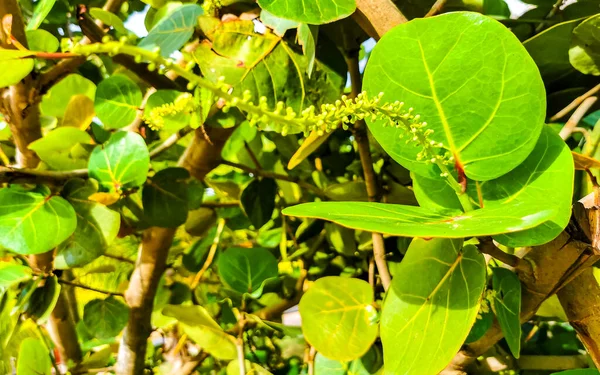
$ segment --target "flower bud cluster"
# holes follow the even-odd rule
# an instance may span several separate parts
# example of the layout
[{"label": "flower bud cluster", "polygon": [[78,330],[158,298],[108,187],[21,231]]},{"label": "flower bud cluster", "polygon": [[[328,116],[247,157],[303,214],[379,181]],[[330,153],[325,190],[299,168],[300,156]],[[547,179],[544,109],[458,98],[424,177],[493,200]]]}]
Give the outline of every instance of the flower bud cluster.
[{"label": "flower bud cluster", "polygon": [[152,130],[159,130],[164,127],[164,117],[171,116],[181,113],[190,113],[198,108],[192,95],[188,93],[184,93],[176,98],[174,102],[165,104],[155,107],[150,110],[149,114],[142,117],[143,121],[147,123]]}]

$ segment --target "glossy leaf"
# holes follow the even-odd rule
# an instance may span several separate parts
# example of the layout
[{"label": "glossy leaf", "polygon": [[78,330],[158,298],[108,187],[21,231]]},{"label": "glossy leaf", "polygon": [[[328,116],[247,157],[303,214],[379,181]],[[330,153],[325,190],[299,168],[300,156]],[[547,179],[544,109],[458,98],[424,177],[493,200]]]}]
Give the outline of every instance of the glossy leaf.
[{"label": "glossy leaf", "polygon": [[[456,12],[432,18],[416,19],[396,27],[386,34],[373,49],[365,71],[364,89],[372,95],[383,92],[383,102],[402,101],[415,110],[435,133],[431,136],[436,142],[441,142],[463,168],[467,177],[480,181],[494,179],[512,170],[524,160],[535,146],[544,122],[546,107],[544,97],[544,86],[535,64],[514,34],[497,21],[476,13]],[[440,173],[436,166],[417,160],[416,155],[422,148],[399,137],[405,133],[404,129],[386,126],[384,120],[367,121],[373,135],[390,156],[409,170],[425,176],[436,176]]]},{"label": "glossy leaf", "polygon": [[[506,246],[515,247],[541,245],[554,239],[568,224],[571,214],[571,199],[573,192],[573,182],[574,175],[573,158],[568,146],[548,126],[544,128],[535,148],[525,161],[515,169],[502,177],[490,181],[480,182],[468,181],[467,191],[474,205],[479,206],[481,197],[484,209],[505,207],[509,212],[514,204],[529,207],[529,213],[533,214],[547,207],[546,202],[551,201],[555,214],[552,218],[535,228],[521,232],[497,236],[495,239]],[[414,188],[415,194],[421,206],[436,209],[442,208],[457,209],[461,207],[455,193],[441,178],[429,179],[413,174]]]},{"label": "glossy leaf", "polygon": [[52,169],[62,170],[81,169],[87,166],[89,154],[82,147],[82,145],[89,145],[93,142],[91,136],[83,130],[72,127],[61,127],[53,130],[44,137],[33,142],[29,145],[29,149],[35,151],[42,161],[49,165]]},{"label": "glossy leaf", "polygon": [[190,177],[189,173],[186,169],[180,168],[167,168],[156,173],[149,181],[142,191],[142,199],[144,210],[144,215],[149,225],[170,228],[175,228],[185,223],[187,219],[188,211],[188,190],[187,181]]},{"label": "glossy leaf", "polygon": [[[340,97],[345,80],[347,68],[335,46],[323,38],[317,46],[315,65],[310,78],[306,74],[310,60],[280,38],[269,31],[262,34],[254,32],[254,22],[238,20],[216,24],[205,20],[201,23],[202,29],[212,43],[201,43],[194,53],[194,58],[207,78],[214,81],[223,76],[226,82],[234,87],[233,93],[240,96],[249,89],[253,102],[257,103],[260,97],[266,96],[268,108],[275,109],[277,101],[281,101],[298,113],[311,105],[319,106],[325,103],[333,102]],[[298,128],[282,128],[275,124],[264,129],[290,133],[298,133],[305,130]]]},{"label": "glossy leaf", "polygon": [[462,248],[462,240],[435,239],[427,240],[416,238],[412,242],[400,265],[384,303],[381,319],[381,335],[384,351],[385,374],[407,375],[411,374],[436,375],[450,362],[465,340],[476,318],[479,308],[479,304],[486,281],[486,267],[484,258],[474,245],[468,245]]},{"label": "glossy leaf", "polygon": [[48,351],[43,343],[38,339],[29,337],[22,341],[20,347],[17,363],[16,375],[52,375],[51,371],[52,365]]},{"label": "glossy leaf", "polygon": [[492,280],[493,284],[493,289],[495,293],[492,302],[492,307],[495,313],[505,338],[512,353],[515,358],[519,358],[520,354],[521,340],[521,324],[520,320],[521,306],[521,284],[519,279],[516,274],[507,269],[501,268],[494,268],[492,272],[493,276]]},{"label": "glossy leaf", "polygon": [[275,16],[271,13],[265,10],[261,10],[260,19],[262,23],[273,30],[276,35],[283,37],[287,30],[297,28],[300,24],[299,22]]},{"label": "glossy leaf", "polygon": [[113,13],[104,10],[100,8],[90,8],[89,12],[91,16],[103,22],[105,25],[112,26],[118,33],[127,35],[129,33],[125,27],[123,22],[118,16]]},{"label": "glossy leaf", "polygon": [[140,89],[136,83],[124,75],[114,75],[101,81],[96,90],[95,103],[94,107],[97,116],[107,128],[121,128],[126,126],[135,120],[138,109],[142,101],[142,94]]},{"label": "glossy leaf", "polygon": [[52,196],[48,188],[42,187],[28,191],[16,187],[0,189],[0,246],[21,254],[37,254],[49,251],[58,245],[74,232],[76,225],[76,216],[73,207],[65,200],[58,196]]},{"label": "glossy leaf", "polygon": [[115,296],[110,296],[105,299],[95,299],[87,303],[84,308],[83,318],[83,322],[86,328],[91,334],[100,339],[108,339],[116,337],[126,325],[129,317],[129,307]]},{"label": "glossy leaf", "polygon": [[84,95],[94,101],[96,91],[96,87],[94,83],[80,75],[76,74],[70,74],[51,87],[51,88],[43,97],[40,106],[42,113],[47,116],[62,117],[66,110],[72,97],[79,95]]},{"label": "glossy leaf", "polygon": [[113,134],[106,144],[96,147],[92,153],[88,165],[90,177],[94,178],[100,182],[101,186],[111,191],[121,191],[119,190],[140,186],[145,182],[149,167],[149,153],[144,140],[139,134],[131,132],[120,131]]},{"label": "glossy leaf", "polygon": [[54,263],[56,269],[82,266],[86,265],[103,254],[116,237],[119,231],[121,219],[118,213],[95,201],[89,199],[90,196],[97,192],[97,185],[90,180],[87,181],[76,179],[67,182],[63,189],[63,195],[73,207],[77,215],[77,226],[74,233],[58,247]]},{"label": "glossy leaf", "polygon": [[13,285],[26,281],[30,280],[32,277],[32,272],[31,268],[23,265],[12,263],[4,262],[0,262],[0,287],[2,289],[11,287]]},{"label": "glossy leaf", "polygon": [[226,360],[230,360],[236,358],[237,354],[234,337],[224,332],[217,322],[214,321],[206,309],[197,305],[190,306],[168,305],[163,309],[162,313],[166,316],[176,318],[183,327],[185,333],[204,350],[219,359]]},{"label": "glossy leaf", "polygon": [[203,14],[203,10],[198,4],[187,4],[178,8],[170,14],[161,20],[154,26],[150,32],[139,44],[140,47],[151,49],[155,47],[159,47],[163,57],[169,57],[175,51],[180,49],[191,37],[197,24],[197,18]]},{"label": "glossy leaf", "polygon": [[554,217],[556,213],[554,209],[550,208],[543,209],[537,212],[532,212],[530,205],[517,202],[513,204],[492,208],[485,208],[464,213],[458,210],[436,210],[419,207],[379,203],[357,202],[314,202],[289,207],[283,210],[283,214],[290,216],[321,219],[331,221],[350,228],[404,237],[434,237],[461,238],[475,236],[486,236],[520,231],[534,227]]},{"label": "glossy leaf", "polygon": [[47,31],[42,29],[38,29],[36,30],[28,30],[26,33],[29,49],[32,51],[55,52],[59,49],[59,42],[57,38],[53,35]]},{"label": "glossy leaf", "polygon": [[30,57],[34,54],[29,51],[24,51],[0,48],[0,69],[3,73],[0,77],[0,88],[6,87],[17,84],[31,72],[34,66],[34,59]]},{"label": "glossy leaf", "polygon": [[600,75],[600,14],[587,19],[581,23],[573,30],[573,34],[569,51],[569,59],[572,65],[578,70],[583,73],[597,76]]},{"label": "glossy leaf", "polygon": [[371,287],[367,282],[357,279],[338,277],[324,277],[317,280],[302,297],[299,305],[299,309],[302,320],[302,327],[305,338],[317,351],[328,358],[340,361],[349,361],[360,357],[367,352],[377,337],[378,329],[376,322],[377,313],[373,305],[373,292]]},{"label": "glossy leaf", "polygon": [[46,18],[52,9],[57,0],[41,0],[36,3],[33,14],[27,26],[27,30],[34,30],[38,28]]},{"label": "glossy leaf", "polygon": [[251,293],[259,290],[265,281],[278,276],[278,269],[277,260],[269,250],[262,248],[241,248],[233,247],[228,249],[219,256],[217,264],[219,275],[222,281],[232,289],[240,293]]},{"label": "glossy leaf", "polygon": [[277,185],[275,180],[267,178],[253,180],[243,191],[240,200],[246,214],[256,229],[260,228],[270,220],[275,206],[275,199],[277,192]]},{"label": "glossy leaf", "polygon": [[311,1],[305,0],[258,0],[260,7],[276,16],[300,22],[311,24],[320,24],[332,22],[350,16],[356,8],[356,0],[315,0]]}]

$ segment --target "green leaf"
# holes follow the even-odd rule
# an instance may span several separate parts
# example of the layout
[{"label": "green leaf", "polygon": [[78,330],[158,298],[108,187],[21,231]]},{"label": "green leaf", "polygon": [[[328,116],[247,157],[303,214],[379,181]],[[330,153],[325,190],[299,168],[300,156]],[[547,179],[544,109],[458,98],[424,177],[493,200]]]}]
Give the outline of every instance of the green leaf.
[{"label": "green leaf", "polygon": [[189,172],[183,168],[167,168],[156,173],[143,188],[142,197],[145,218],[149,225],[167,228],[176,228],[186,222],[188,213],[188,186],[186,181],[190,178]]},{"label": "green leaf", "polygon": [[203,14],[203,10],[199,5],[193,4],[187,4],[178,8],[166,17],[162,19],[154,26],[150,32],[139,44],[140,47],[151,49],[155,47],[159,47],[163,57],[169,57],[175,51],[180,49],[191,37],[197,24],[197,18]]},{"label": "green leaf", "polygon": [[574,370],[569,370],[550,374],[552,375],[599,375],[600,371],[596,369],[576,369]]},{"label": "green leaf", "polygon": [[[372,51],[365,73],[364,89],[373,96],[383,91],[383,102],[401,101],[415,110],[434,132],[432,139],[441,143],[463,168],[467,177],[480,181],[494,179],[512,170],[524,160],[535,146],[543,125],[546,111],[544,86],[535,64],[514,34],[500,23],[479,13],[453,12],[430,18],[416,19],[396,27],[384,35]],[[438,167],[416,159],[421,147],[399,137],[406,134],[403,129],[384,125],[386,120],[370,121],[366,121],[374,136],[388,154],[406,168],[418,174],[433,177],[439,174]]]},{"label": "green leaf", "polygon": [[28,30],[26,33],[29,48],[31,51],[56,52],[59,46],[59,42],[56,37],[47,31],[42,29],[35,30]]},{"label": "green leaf", "polygon": [[511,352],[515,358],[519,358],[520,354],[521,340],[521,324],[520,320],[521,304],[521,284],[519,279],[516,274],[507,269],[501,268],[493,268],[492,272],[493,276],[492,281],[495,294],[492,302],[492,306]]},{"label": "green leaf", "polygon": [[122,302],[115,296],[110,296],[105,299],[95,299],[87,303],[84,308],[83,319],[84,324],[87,330],[97,338],[102,339],[108,339],[113,338],[119,334],[127,324],[129,313],[129,309],[127,305]]},{"label": "green leaf", "polygon": [[113,75],[108,78],[101,81],[97,88],[94,107],[97,116],[107,128],[112,129],[125,127],[134,121],[142,101],[142,94],[138,85],[126,76],[120,75]]},{"label": "green leaf", "polygon": [[76,216],[73,207],[61,197],[53,196],[48,188],[42,187],[29,191],[15,187],[0,189],[0,246],[21,254],[37,254],[49,251],[58,245],[73,233],[76,227]]},{"label": "green leaf", "polygon": [[[272,375],[272,373],[268,371],[261,366],[255,363],[245,360],[244,368],[246,374],[259,375]],[[241,373],[238,359],[236,359],[228,363],[226,370],[226,375],[238,375]]]},{"label": "green leaf", "polygon": [[44,284],[36,289],[32,294],[26,309],[26,314],[40,325],[45,324],[55,307],[59,297],[61,288],[57,276],[53,275],[52,276],[44,278]]},{"label": "green leaf", "polygon": [[494,321],[494,315],[492,311],[489,311],[485,313],[481,313],[481,316],[478,316],[467,337],[465,340],[465,345],[476,341],[483,337],[492,325]]},{"label": "green leaf", "polygon": [[278,265],[277,260],[269,250],[262,248],[245,248],[231,247],[219,256],[217,264],[219,275],[223,283],[227,285],[232,289],[240,293],[251,293],[260,289],[263,283],[268,279],[274,278],[278,276]]},{"label": "green leaf", "polygon": [[461,238],[475,236],[486,236],[520,231],[534,227],[556,216],[556,210],[548,207],[536,212],[531,212],[531,205],[520,202],[500,207],[479,209],[465,213],[458,210],[436,210],[419,207],[379,203],[357,202],[312,202],[289,207],[283,210],[283,214],[290,216],[321,219],[331,221],[346,227],[396,236],[411,237],[434,237]]},{"label": "green leaf", "polygon": [[268,27],[272,29],[277,36],[283,37],[286,31],[288,30],[297,28],[300,24],[299,22],[283,18],[278,17],[267,11],[263,9],[260,14],[260,19],[263,24]]},{"label": "green leaf", "polygon": [[311,24],[320,24],[329,23],[350,16],[356,9],[356,0],[315,0],[311,1],[305,0],[257,0],[260,7],[278,17],[284,18],[300,22]]},{"label": "green leaf", "polygon": [[62,194],[74,208],[77,215],[77,227],[72,235],[58,247],[54,263],[56,269],[61,269],[86,265],[103,254],[116,237],[119,231],[121,218],[118,213],[95,201],[89,200],[89,196],[97,192],[97,184],[89,180],[74,179],[67,182],[63,189]]},{"label": "green leaf", "polygon": [[33,30],[37,29],[48,15],[56,2],[56,0],[40,0],[36,5],[32,16],[26,28],[28,30]]},{"label": "green leaf", "polygon": [[17,84],[19,82],[24,78],[33,70],[34,64],[33,53],[29,51],[24,51],[0,48],[0,69],[3,73],[0,77],[0,88],[6,87]]},{"label": "green leaf", "polygon": [[91,16],[101,21],[108,26],[112,26],[118,33],[126,35],[128,34],[128,32],[124,25],[123,21],[116,15],[112,12],[106,11],[100,8],[90,8],[89,12]]},{"label": "green leaf", "polygon": [[310,26],[306,24],[299,24],[297,36],[298,42],[302,47],[304,55],[308,58],[308,64],[306,68],[306,74],[310,79],[312,71],[314,67],[315,57],[315,46],[317,41],[318,31],[318,26]]},{"label": "green leaf", "polygon": [[72,127],[61,127],[53,130],[42,138],[31,143],[28,148],[36,152],[40,159],[54,169],[59,170],[64,170],[81,169],[87,166],[89,154],[82,151],[81,145],[89,145],[93,142],[91,136],[83,130]]},{"label": "green leaf", "polygon": [[29,267],[13,263],[4,262],[0,262],[0,289],[5,289],[11,287],[11,286],[31,279],[32,277],[32,271]]},{"label": "green leaf", "polygon": [[144,140],[139,134],[131,132],[120,131],[113,134],[105,145],[97,146],[93,151],[90,158],[88,166],[91,177],[99,181],[102,186],[110,191],[118,191],[125,189],[141,186],[145,181],[150,167],[148,150]]},{"label": "green leaf", "polygon": [[[149,96],[144,109],[144,116],[149,117],[151,110],[164,104],[173,103],[182,93],[175,90],[158,90]],[[163,130],[173,132],[182,128],[189,124],[189,114],[181,112],[171,115],[163,116],[164,125]]]},{"label": "green leaf", "polygon": [[375,345],[361,358],[348,362],[342,362],[326,358],[321,353],[317,353],[314,361],[315,373],[322,375],[372,375],[380,373],[382,362],[380,350],[379,351]]},{"label": "green leaf", "polygon": [[375,320],[377,313],[373,305],[373,290],[367,282],[356,279],[330,276],[318,279],[303,296],[299,305],[299,310],[302,320],[302,327],[305,338],[320,353],[328,358],[340,361],[349,361],[360,357],[367,352],[377,337],[378,327]]},{"label": "green leaf", "polygon": [[260,228],[270,220],[275,206],[275,198],[278,190],[277,185],[274,179],[266,178],[252,180],[242,192],[240,200],[246,214],[256,229]]},{"label": "green leaf", "polygon": [[[316,48],[316,58],[311,77],[306,74],[309,63],[308,57],[298,52],[279,37],[268,31],[263,34],[255,33],[253,22],[241,20],[220,23],[216,25],[205,17],[201,17],[201,27],[212,43],[201,43],[194,53],[194,57],[206,78],[216,82],[220,76],[226,77],[224,82],[233,86],[233,94],[240,96],[247,90],[251,92],[251,100],[256,104],[263,95],[267,100],[266,105],[271,109],[275,109],[279,100],[298,113],[311,105],[318,107],[322,104],[332,102],[339,98],[346,80],[347,68],[342,57],[336,47],[328,39],[322,38]],[[292,133],[298,133],[305,130],[300,128],[286,128],[285,131],[276,124],[262,130]]]},{"label": "green leaf", "polygon": [[356,241],[354,235],[354,231],[350,229],[331,223],[325,223],[325,232],[327,240],[332,247],[339,253],[348,256],[354,256],[357,250]]},{"label": "green leaf", "polygon": [[39,340],[34,338],[27,338],[21,342],[17,363],[17,375],[51,375],[52,364],[50,358],[50,354],[43,343]]},{"label": "green leaf", "polygon": [[[523,163],[507,174],[494,180],[482,182],[468,181],[467,192],[475,206],[479,205],[480,194],[484,208],[505,208],[510,211],[510,206],[517,204],[529,207],[529,213],[533,214],[547,207],[546,202],[553,202],[554,216],[535,228],[516,233],[500,235],[494,238],[502,244],[511,247],[533,246],[541,245],[550,241],[560,234],[567,225],[571,215],[571,199],[573,192],[574,165],[570,149],[550,127],[545,126],[535,148]],[[413,174],[413,187],[418,201],[421,206],[434,209],[445,208],[458,210],[461,206],[456,195],[450,186],[441,178],[432,179]]]},{"label": "green leaf", "polygon": [[600,14],[587,19],[578,25],[573,31],[570,49],[569,50],[569,59],[572,65],[578,70],[583,73],[597,76],[600,75]]},{"label": "green leaf", "polygon": [[70,74],[51,87],[47,94],[43,96],[40,106],[42,113],[47,116],[62,117],[68,105],[71,98],[76,95],[84,95],[94,101],[96,91],[96,87],[94,83],[78,74]]},{"label": "green leaf", "polygon": [[486,283],[486,267],[484,258],[474,245],[468,245],[461,249],[462,240],[437,239],[427,240],[416,238],[411,244],[399,267],[399,271],[392,281],[392,286],[388,291],[383,307],[381,319],[381,335],[384,351],[385,374],[409,374],[432,375],[438,374],[451,360],[458,351],[469,333],[478,313],[480,299]]},{"label": "green leaf", "polygon": [[224,332],[222,328],[212,318],[206,309],[197,305],[190,306],[172,305],[168,305],[162,310],[163,315],[176,318],[182,326],[184,331],[189,337],[193,341],[199,345],[204,350],[219,359],[226,360],[230,360],[236,358],[237,354],[234,337]]}]

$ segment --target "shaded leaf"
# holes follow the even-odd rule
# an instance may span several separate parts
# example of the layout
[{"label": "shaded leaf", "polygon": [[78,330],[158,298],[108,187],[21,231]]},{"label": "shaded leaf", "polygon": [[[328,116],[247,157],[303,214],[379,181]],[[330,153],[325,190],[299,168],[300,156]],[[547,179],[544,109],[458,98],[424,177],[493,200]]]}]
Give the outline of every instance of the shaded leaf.
[{"label": "shaded leaf", "polygon": [[260,228],[270,220],[275,206],[275,200],[277,192],[277,185],[274,179],[266,178],[252,180],[242,192],[240,200],[246,214],[256,229]]},{"label": "shaded leaf", "polygon": [[43,343],[39,339],[33,338],[27,338],[21,342],[17,363],[17,375],[51,375],[51,369],[52,365],[48,351]]},{"label": "shaded leaf", "polygon": [[96,93],[94,106],[97,116],[107,128],[121,128],[127,126],[135,120],[137,113],[142,101],[142,94],[138,85],[126,76],[118,74],[103,80],[99,84]]},{"label": "shaded leaf", "polygon": [[129,315],[129,308],[115,296],[110,296],[105,299],[95,299],[87,303],[84,308],[83,318],[83,322],[86,328],[91,334],[100,339],[111,339],[118,335],[127,323]]},{"label": "shaded leaf", "polygon": [[66,127],[74,127],[82,130],[86,130],[95,116],[94,101],[85,95],[74,95],[69,101],[63,117],[61,126]]},{"label": "shaded leaf", "polygon": [[520,320],[521,304],[521,284],[519,279],[516,274],[507,269],[501,268],[493,268],[492,275],[493,289],[495,293],[492,302],[492,307],[495,313],[505,338],[512,353],[515,358],[519,358],[520,354],[521,340],[521,324]]},{"label": "shaded leaf", "polygon": [[56,0],[41,0],[36,3],[33,14],[26,28],[28,30],[33,30],[37,29],[48,15],[56,2]]},{"label": "shaded leaf", "polygon": [[320,24],[332,22],[350,16],[356,8],[356,0],[315,0],[311,1],[303,0],[258,0],[258,3],[262,9],[266,10],[276,16],[310,24]]},{"label": "shaded leaf", "polygon": [[61,170],[68,170],[85,168],[88,162],[89,153],[81,145],[89,145],[93,142],[91,136],[83,130],[72,127],[59,127],[46,134],[46,136],[31,143],[28,148],[36,152],[40,159],[54,169]]},{"label": "shaded leaf", "polygon": [[[514,34],[499,22],[477,13],[453,12],[432,18],[416,19],[396,27],[386,34],[375,46],[368,61],[364,79],[364,89],[372,95],[383,92],[383,102],[403,101],[417,112],[434,132],[432,139],[442,144],[463,168],[467,177],[480,181],[494,179],[512,170],[524,160],[535,146],[543,125],[546,111],[544,86],[534,62]],[[387,120],[368,120],[368,125],[375,138],[392,158],[414,173],[432,177],[440,174],[436,166],[416,159],[421,146],[399,138],[406,133],[404,129],[384,125]]]},{"label": "shaded leaf", "polygon": [[32,272],[31,268],[19,264],[4,262],[0,262],[0,288],[8,288],[15,284],[16,284],[32,279]]},{"label": "shaded leaf", "polygon": [[45,324],[55,307],[59,297],[61,288],[57,276],[53,275],[52,276],[44,278],[44,284],[36,289],[29,300],[26,308],[25,313],[39,325]]},{"label": "shaded leaf", "polygon": [[116,15],[112,12],[106,11],[101,8],[90,8],[89,12],[91,16],[103,22],[105,25],[112,26],[118,33],[126,35],[128,34],[128,32],[124,25],[123,21]]},{"label": "shaded leaf", "polygon": [[76,216],[73,207],[63,198],[56,196],[52,196],[48,188],[42,187],[28,191],[16,187],[0,189],[0,246],[21,254],[37,254],[49,251],[58,245],[74,232],[76,225]]},{"label": "shaded leaf", "polygon": [[3,73],[0,77],[0,88],[6,87],[17,84],[19,82],[29,74],[33,69],[34,65],[33,53],[29,51],[12,50],[0,48],[0,69]]},{"label": "shaded leaf", "polygon": [[144,140],[139,134],[131,132],[120,131],[113,134],[105,145],[97,146],[93,151],[90,157],[88,166],[90,177],[94,178],[99,181],[102,186],[110,191],[121,191],[119,190],[140,186],[144,183],[150,166],[149,159],[149,153]]},{"label": "shaded leaf", "polygon": [[150,32],[139,44],[140,47],[151,49],[155,47],[159,47],[163,57],[169,57],[175,51],[180,49],[191,37],[197,24],[197,18],[203,14],[203,10],[198,4],[187,4],[178,8],[170,14],[161,20],[154,26]]},{"label": "shaded leaf", "polygon": [[51,87],[49,91],[42,97],[40,108],[43,114],[47,116],[62,117],[63,116],[72,97],[78,95],[84,95],[93,101],[96,93],[96,87],[94,83],[80,75],[76,74],[70,74]]},{"label": "shaded leaf", "polygon": [[224,283],[237,292],[242,293],[251,293],[260,289],[265,281],[278,276],[278,265],[277,260],[269,250],[262,248],[245,248],[233,247],[228,249],[219,256],[217,263],[219,276]]},{"label": "shaded leaf", "polygon": [[484,258],[474,245],[468,245],[462,248],[462,240],[435,239],[427,240],[416,238],[412,242],[399,267],[399,271],[394,278],[384,303],[381,320],[381,335],[384,351],[385,374],[411,374],[434,375],[439,373],[451,360],[458,351],[469,333],[478,313],[480,299],[486,283],[486,267]]},{"label": "shaded leaf", "polygon": [[467,337],[464,342],[467,344],[476,341],[483,337],[492,325],[494,321],[494,315],[492,311],[489,311],[480,315],[482,316],[478,316]]},{"label": "shaded leaf", "polygon": [[578,25],[573,31],[570,49],[569,50],[569,59],[572,65],[578,70],[583,73],[597,76],[600,75],[600,14],[585,20]]},{"label": "shaded leaf", "polygon": [[308,63],[306,69],[306,73],[310,79],[314,65],[315,59],[315,46],[317,42],[318,30],[318,26],[310,26],[306,24],[299,24],[297,36],[298,42],[302,47],[304,55],[308,58]]},{"label": "shaded leaf", "polygon": [[97,192],[97,185],[90,180],[86,181],[78,179],[74,179],[67,182],[63,189],[63,195],[73,207],[77,215],[77,227],[72,235],[58,247],[54,263],[56,269],[82,266],[89,263],[103,254],[116,237],[119,231],[121,218],[118,213],[97,202],[88,198]]},{"label": "shaded leaf", "polygon": [[154,175],[144,187],[142,193],[142,199],[145,218],[149,225],[170,228],[175,228],[185,223],[187,219],[188,211],[188,186],[186,181],[190,178],[189,172],[183,168],[168,168],[160,171]]},{"label": "shaded leaf", "polygon": [[349,361],[360,357],[365,354],[377,337],[378,327],[376,320],[377,313],[373,305],[373,292],[371,287],[367,282],[356,279],[330,276],[318,279],[303,296],[299,305],[299,309],[302,320],[302,327],[305,338],[318,352],[331,359],[342,361]]}]

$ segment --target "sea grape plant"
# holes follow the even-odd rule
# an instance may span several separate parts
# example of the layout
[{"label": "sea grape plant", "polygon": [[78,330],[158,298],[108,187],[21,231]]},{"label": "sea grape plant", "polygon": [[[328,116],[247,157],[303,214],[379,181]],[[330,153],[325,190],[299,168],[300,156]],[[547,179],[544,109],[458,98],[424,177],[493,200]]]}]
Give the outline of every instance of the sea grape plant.
[{"label": "sea grape plant", "polygon": [[[99,2],[4,0],[0,5],[0,162],[0,373],[33,374],[91,373],[142,374],[415,374],[543,373],[592,374],[600,363],[597,306],[600,296],[594,265],[598,260],[598,110],[598,1],[540,4],[516,20],[505,2],[346,0],[213,0],[182,2],[158,0]],[[520,356],[548,355],[539,369]],[[587,360],[561,362],[561,358],[583,353]]]}]

